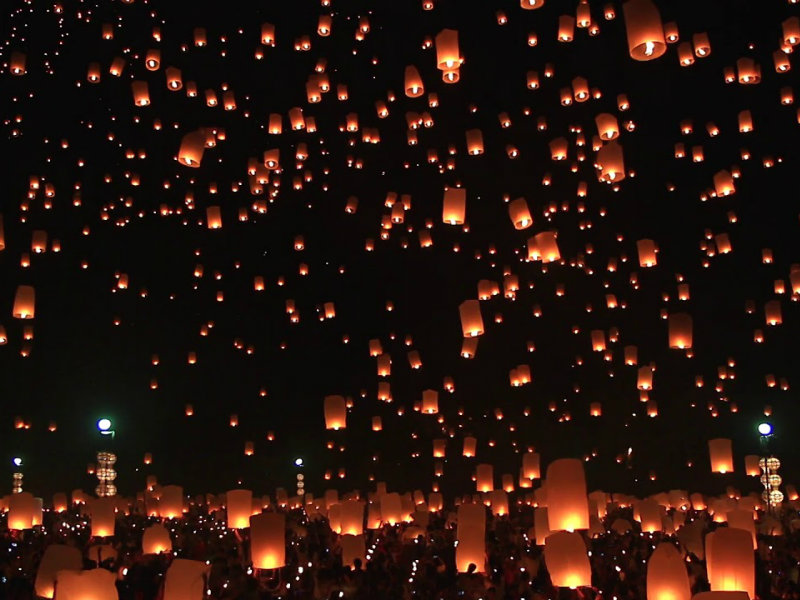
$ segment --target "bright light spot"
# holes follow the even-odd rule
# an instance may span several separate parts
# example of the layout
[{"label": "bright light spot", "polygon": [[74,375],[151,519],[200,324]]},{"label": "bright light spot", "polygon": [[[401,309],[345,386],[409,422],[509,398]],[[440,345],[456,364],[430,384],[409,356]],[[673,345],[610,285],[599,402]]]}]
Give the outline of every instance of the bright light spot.
[{"label": "bright light spot", "polygon": [[109,418],[101,418],[97,423],[97,428],[101,431],[108,431],[111,427],[112,424]]}]

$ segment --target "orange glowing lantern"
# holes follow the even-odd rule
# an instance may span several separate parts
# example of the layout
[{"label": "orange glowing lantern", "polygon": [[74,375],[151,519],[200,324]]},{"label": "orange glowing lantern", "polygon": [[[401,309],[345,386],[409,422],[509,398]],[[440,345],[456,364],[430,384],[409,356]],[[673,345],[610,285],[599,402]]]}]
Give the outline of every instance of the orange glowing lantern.
[{"label": "orange glowing lantern", "polygon": [[548,499],[548,508],[549,530],[554,531],[572,531],[589,528],[589,512],[583,463],[577,459],[559,459],[549,464],[546,473],[546,480]]},{"label": "orange glowing lantern", "polygon": [[[591,585],[591,569],[584,542],[580,534],[566,531],[559,531],[549,534],[545,540],[544,557],[546,565],[552,584],[557,587],[565,587],[573,589],[579,587]],[[548,508],[549,513],[553,508]]]}]

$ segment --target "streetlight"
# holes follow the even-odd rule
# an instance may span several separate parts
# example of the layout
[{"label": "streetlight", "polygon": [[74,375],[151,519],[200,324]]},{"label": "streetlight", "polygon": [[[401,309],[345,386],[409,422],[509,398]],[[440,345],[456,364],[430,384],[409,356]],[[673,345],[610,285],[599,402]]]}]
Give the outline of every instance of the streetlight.
[{"label": "streetlight", "polygon": [[[98,479],[98,485],[95,490],[98,497],[115,496],[117,491],[114,482],[117,474],[113,467],[117,459],[116,455],[111,452],[102,450],[97,452],[97,467],[96,471]],[[96,426],[101,436],[109,436],[113,440],[115,436],[115,431],[112,427],[112,422],[109,418],[103,417],[96,422]]]},{"label": "streetlight", "polygon": [[773,455],[769,447],[769,443],[774,433],[773,427],[771,423],[765,421],[758,424],[757,429],[760,436],[763,457],[759,459],[759,463],[762,473],[760,480],[764,488],[762,495],[762,499],[766,502],[768,510],[771,512],[779,506],[784,499],[784,495],[779,489],[782,482],[782,478],[777,472],[781,464],[778,458]]},{"label": "streetlight", "polygon": [[20,457],[15,457],[12,459],[12,463],[14,466],[14,471],[12,474],[12,494],[21,493],[23,490],[23,474],[21,468],[23,464],[23,459]]},{"label": "streetlight", "polygon": [[[296,475],[296,492],[297,496],[303,496],[305,492],[305,487],[304,476],[300,471]],[[299,469],[303,468],[305,463],[303,457],[297,457],[294,461],[294,465]]]}]

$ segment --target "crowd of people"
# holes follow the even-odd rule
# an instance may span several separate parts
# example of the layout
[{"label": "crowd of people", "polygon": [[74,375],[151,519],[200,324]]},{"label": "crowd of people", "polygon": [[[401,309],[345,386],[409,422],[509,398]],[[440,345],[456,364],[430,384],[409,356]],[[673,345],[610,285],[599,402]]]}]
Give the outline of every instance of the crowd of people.
[{"label": "crowd of people", "polygon": [[[452,511],[431,512],[426,527],[405,523],[364,530],[366,553],[363,561],[357,558],[352,565],[343,565],[340,539],[322,513],[286,510],[286,566],[271,570],[253,569],[249,554],[249,530],[227,528],[223,509],[210,513],[207,506],[191,503],[183,518],[164,521],[172,540],[173,551],[160,554],[142,554],[142,533],[150,525],[163,520],[132,508],[129,514],[119,512],[113,538],[92,538],[84,508],[76,504],[63,513],[45,509],[42,524],[26,531],[9,530],[5,519],[0,519],[0,599],[22,600],[36,597],[34,586],[38,565],[47,546],[58,543],[79,548],[84,556],[84,569],[101,568],[114,572],[120,600],[172,600],[164,595],[165,574],[174,558],[192,559],[208,564],[204,595],[209,600],[305,599],[460,600],[553,600],[605,598],[616,600],[646,600],[646,572],[648,559],[659,541],[669,541],[684,552],[692,593],[709,590],[704,561],[681,545],[674,533],[641,533],[630,507],[610,506],[602,533],[586,537],[592,572],[592,585],[573,589],[552,586],[541,548],[533,535],[533,509],[523,503],[514,506],[510,515],[496,516],[487,510],[485,565],[472,565],[463,574],[456,570],[456,529]],[[782,526],[771,528],[773,535],[759,534],[755,561],[757,594],[760,599],[800,600],[800,534],[797,509],[786,506],[777,517]],[[704,512],[688,510],[686,522],[703,520],[706,531],[719,526]],[[630,529],[610,525],[615,522],[631,523]]]}]

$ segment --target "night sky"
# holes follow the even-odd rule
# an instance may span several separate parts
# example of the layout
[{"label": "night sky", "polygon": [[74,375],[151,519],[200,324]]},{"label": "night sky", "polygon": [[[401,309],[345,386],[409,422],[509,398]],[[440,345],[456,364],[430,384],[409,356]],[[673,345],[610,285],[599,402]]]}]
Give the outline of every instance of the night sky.
[{"label": "night sky", "polygon": [[[303,457],[308,490],[367,488],[386,480],[391,489],[429,489],[436,480],[445,494],[474,490],[471,476],[478,462],[494,463],[497,486],[503,473],[519,474],[521,454],[533,447],[546,463],[558,457],[585,457],[589,488],[645,494],[676,488],[721,493],[727,485],[758,491],[758,480],[744,477],[743,456],[760,452],[756,425],[769,413],[776,430],[772,445],[790,482],[800,474],[797,392],[800,274],[792,294],[791,266],[798,262],[798,105],[784,102],[797,89],[796,60],[781,24],[800,15],[800,4],[784,0],[658,0],[662,23],[676,23],[680,39],[655,60],[638,62],[629,56],[622,2],[590,2],[591,28],[575,26],[573,42],[557,41],[560,16],[576,14],[577,2],[552,0],[536,10],[523,10],[518,1],[473,2],[404,0],[188,3],[183,1],[14,2],[1,21],[2,216],[5,248],[0,252],[0,320],[8,340],[0,349],[0,458],[10,488],[12,456],[24,457],[25,489],[41,494],[96,485],[86,468],[104,443],[94,425],[101,416],[113,419],[121,492],[140,490],[148,473],[195,493],[245,486],[265,493],[294,484],[294,457]],[[616,116],[626,177],[612,184],[598,181],[595,117],[602,112]],[[480,302],[485,331],[473,359],[463,358],[459,304],[477,297],[479,280],[495,281],[500,294]],[[459,32],[460,80],[447,84],[437,68],[435,36],[445,28]],[[736,473],[710,475],[708,439],[732,438]],[[197,169],[176,161],[183,136],[200,129],[212,142]],[[692,351],[669,348],[667,315],[687,312],[693,319]],[[322,402],[327,394],[352,398],[345,430],[326,431]],[[543,231],[556,231],[561,261],[529,260],[528,239]],[[444,189],[466,189],[466,223],[452,226],[442,220]],[[35,288],[35,318],[25,321],[11,316],[19,285]],[[711,52],[681,67],[679,46],[707,33]],[[518,231],[509,217],[508,202],[523,197],[534,224]],[[752,58],[762,69],[759,84],[739,84],[736,62]],[[426,93],[414,99],[405,94],[404,70],[416,66]],[[391,375],[381,378],[369,345],[376,338],[391,361]],[[636,242],[651,239],[658,249],[656,266],[641,267]],[[735,175],[735,193],[718,197],[713,176],[723,170]],[[439,391],[439,415],[415,411],[426,389]],[[442,476],[436,478],[431,440],[448,438]],[[652,391],[637,390],[637,370],[648,363],[654,367]],[[508,371],[529,364],[532,382],[513,388]],[[468,155],[466,131],[481,130],[485,152]],[[568,142],[567,160],[552,161],[549,143],[560,137]],[[134,105],[133,82],[147,82],[150,105]],[[591,96],[580,103],[572,94],[575,77],[586,78]],[[766,324],[765,303],[780,303],[783,324]],[[327,77],[331,88],[312,104],[306,91]],[[478,438],[478,457],[462,458],[463,437]],[[167,89],[167,67],[181,70],[182,89]],[[207,207],[220,207],[222,228],[208,228]],[[279,148],[279,169],[265,169],[264,152]],[[292,131],[288,113],[301,108],[306,128]],[[263,23],[274,24],[275,46],[261,43]],[[625,365],[624,347],[637,346],[638,366]],[[332,15],[330,36],[318,34],[320,15]],[[520,289],[504,294],[504,274],[516,275]],[[752,114],[753,131],[740,132],[739,112]],[[593,351],[594,330],[602,331],[607,350]],[[149,71],[145,56],[158,49],[161,63]],[[46,232],[45,252],[35,253],[36,232]],[[281,133],[268,132],[272,114],[280,115]],[[126,62],[119,77],[108,70],[120,56]],[[379,383],[388,384],[392,401],[379,399]],[[418,351],[422,367],[412,370],[408,352]],[[529,71],[538,73],[539,89],[527,88]],[[678,283],[689,284],[690,297],[679,301]],[[204,28],[208,44],[196,46],[197,28]],[[421,247],[419,233],[428,231],[433,245]],[[23,53],[25,74],[11,73]],[[602,403],[602,416],[589,415],[593,402]],[[335,318],[324,318],[327,302],[335,304]],[[790,70],[776,70],[775,51]],[[88,81],[95,62],[100,81]]]}]

